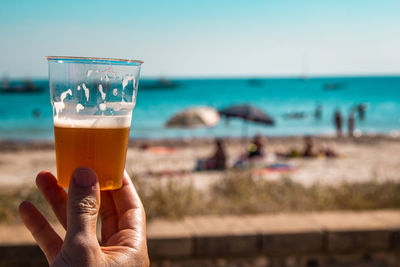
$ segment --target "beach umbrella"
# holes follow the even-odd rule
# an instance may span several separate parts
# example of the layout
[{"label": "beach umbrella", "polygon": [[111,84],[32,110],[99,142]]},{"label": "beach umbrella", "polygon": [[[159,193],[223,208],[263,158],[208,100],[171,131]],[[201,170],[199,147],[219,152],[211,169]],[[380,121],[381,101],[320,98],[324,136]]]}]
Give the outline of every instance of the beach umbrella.
[{"label": "beach umbrella", "polygon": [[240,118],[246,121],[250,121],[259,123],[267,125],[274,125],[274,120],[268,115],[259,109],[250,105],[235,105],[219,111],[219,113],[223,116],[227,118]]},{"label": "beach umbrella", "polygon": [[243,120],[244,122],[242,127],[243,131],[242,135],[247,137],[247,122],[249,121],[258,123],[270,126],[274,125],[274,121],[270,116],[259,109],[253,106],[249,105],[234,105],[219,111],[220,115],[226,117],[227,119],[232,118],[239,118]]},{"label": "beach umbrella", "polygon": [[211,107],[201,106],[199,107],[194,107],[183,110],[178,113],[174,115],[166,122],[165,127],[170,128],[189,128],[212,127],[218,124],[220,119],[220,116],[217,110]]},{"label": "beach umbrella", "polygon": [[[165,128],[179,128],[186,129],[203,128],[207,128],[215,126],[219,123],[220,119],[219,112],[215,109],[211,107],[201,106],[197,107],[194,107],[183,110],[172,116],[165,124]],[[196,158],[197,158],[197,154],[196,150],[193,150]],[[192,139],[193,137],[193,131],[191,131]]]}]

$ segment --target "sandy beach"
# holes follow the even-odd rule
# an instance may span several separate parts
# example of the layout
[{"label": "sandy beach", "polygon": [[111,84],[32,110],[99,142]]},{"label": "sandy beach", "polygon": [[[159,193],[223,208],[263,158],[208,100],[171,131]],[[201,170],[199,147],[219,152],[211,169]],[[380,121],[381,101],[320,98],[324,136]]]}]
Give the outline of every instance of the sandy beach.
[{"label": "sandy beach", "polygon": [[[288,176],[295,181],[308,185],[316,183],[338,184],[342,182],[353,182],[373,180],[382,181],[391,180],[400,181],[400,159],[398,155],[400,151],[400,139],[383,136],[374,136],[355,139],[337,139],[330,137],[315,137],[314,142],[316,147],[328,146],[338,153],[339,157],[334,159],[320,158],[303,159],[305,158],[282,159],[274,156],[275,150],[286,151],[292,148],[302,149],[303,139],[299,137],[290,137],[270,138],[265,140],[265,146],[268,156],[266,160],[254,167],[254,174],[271,180],[278,179],[283,175]],[[136,140],[128,149],[126,168],[128,172],[146,179],[154,180],[167,179],[175,179],[191,183],[198,188],[205,189],[212,183],[223,176],[223,172],[218,171],[198,172],[194,171],[196,159],[206,157],[213,152],[213,144],[211,139],[179,140]],[[56,169],[54,148],[50,142],[34,143],[8,142],[3,141],[0,145],[1,149],[0,158],[0,186],[5,187],[33,186],[36,174],[42,170],[49,170],[55,173]],[[233,166],[234,162],[245,151],[245,146],[241,139],[225,139],[225,146],[228,157],[228,167]],[[266,166],[275,163],[282,163],[290,165],[293,170],[285,172],[276,172],[264,171]],[[151,149],[144,150],[140,148],[145,142]]]}]

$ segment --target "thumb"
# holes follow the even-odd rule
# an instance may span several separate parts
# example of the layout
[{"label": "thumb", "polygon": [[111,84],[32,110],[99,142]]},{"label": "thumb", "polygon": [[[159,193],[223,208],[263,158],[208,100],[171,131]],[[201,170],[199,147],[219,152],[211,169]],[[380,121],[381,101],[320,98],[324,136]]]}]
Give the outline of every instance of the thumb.
[{"label": "thumb", "polygon": [[66,241],[74,238],[78,236],[90,242],[93,238],[97,244],[96,230],[96,225],[100,204],[100,194],[99,185],[96,173],[92,169],[84,167],[78,167],[72,174],[68,192],[67,219],[67,228]]}]

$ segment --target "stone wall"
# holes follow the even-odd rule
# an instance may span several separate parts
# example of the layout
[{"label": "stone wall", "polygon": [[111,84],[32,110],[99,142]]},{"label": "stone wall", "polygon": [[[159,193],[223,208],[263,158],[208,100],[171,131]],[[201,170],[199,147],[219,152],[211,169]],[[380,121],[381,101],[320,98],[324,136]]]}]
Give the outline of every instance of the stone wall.
[{"label": "stone wall", "polygon": [[[324,266],[328,267],[351,266],[400,266],[400,211],[375,211],[371,212],[333,212],[244,216],[213,216],[188,218],[178,221],[155,220],[148,224],[148,245],[152,266],[269,266],[273,267],[298,266]],[[8,244],[2,240],[0,244],[0,266],[45,266],[45,260],[39,249],[32,243],[23,245],[17,244]]]}]

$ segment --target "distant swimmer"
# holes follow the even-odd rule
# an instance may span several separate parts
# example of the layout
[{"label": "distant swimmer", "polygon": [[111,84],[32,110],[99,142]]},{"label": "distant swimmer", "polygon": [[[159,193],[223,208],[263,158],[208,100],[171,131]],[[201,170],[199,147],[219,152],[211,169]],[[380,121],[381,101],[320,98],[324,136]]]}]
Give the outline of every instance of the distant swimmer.
[{"label": "distant swimmer", "polygon": [[316,120],[320,120],[322,117],[322,111],[323,109],[322,104],[317,104],[316,108],[315,109],[314,116]]},{"label": "distant swimmer", "polygon": [[292,112],[284,114],[283,117],[286,119],[303,119],[307,117],[307,114],[304,112],[299,111],[297,112]]},{"label": "distant swimmer", "polygon": [[356,107],[358,114],[359,119],[362,121],[365,119],[365,115],[367,107],[367,104],[365,103],[360,103],[362,104],[358,104]]},{"label": "distant swimmer", "polygon": [[37,108],[32,111],[32,116],[35,118],[39,118],[41,116],[41,112],[39,108],[38,110]]}]

